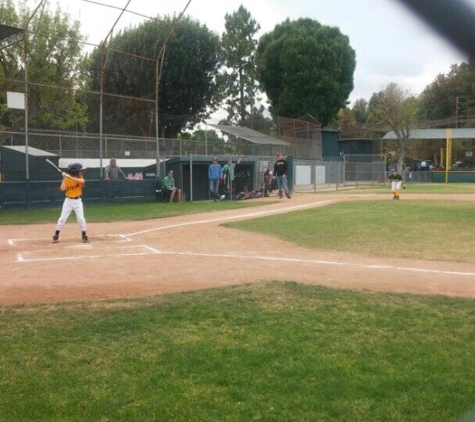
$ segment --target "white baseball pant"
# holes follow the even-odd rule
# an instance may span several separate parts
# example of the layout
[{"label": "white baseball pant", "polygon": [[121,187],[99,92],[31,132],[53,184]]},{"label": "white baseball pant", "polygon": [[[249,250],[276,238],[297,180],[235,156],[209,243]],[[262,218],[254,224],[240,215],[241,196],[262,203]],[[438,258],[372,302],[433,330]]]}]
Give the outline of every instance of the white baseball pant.
[{"label": "white baseball pant", "polygon": [[401,189],[402,183],[404,182],[400,181],[392,181],[391,184],[391,192],[393,192],[393,193]]},{"label": "white baseball pant", "polygon": [[62,208],[62,212],[59,218],[57,223],[56,230],[61,231],[63,226],[66,222],[72,211],[75,211],[77,221],[80,227],[81,231],[86,231],[86,221],[84,217],[83,203],[81,198],[74,199],[66,197]]}]

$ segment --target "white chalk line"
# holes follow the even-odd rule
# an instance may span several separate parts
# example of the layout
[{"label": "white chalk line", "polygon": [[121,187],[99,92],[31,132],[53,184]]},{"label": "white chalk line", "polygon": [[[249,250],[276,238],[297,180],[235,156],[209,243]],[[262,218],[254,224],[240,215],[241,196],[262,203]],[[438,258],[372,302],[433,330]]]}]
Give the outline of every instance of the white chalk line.
[{"label": "white chalk line", "polygon": [[270,256],[255,256],[232,254],[217,254],[188,252],[162,251],[147,245],[137,245],[129,248],[144,248],[146,252],[126,253],[121,253],[75,257],[62,257],[27,259],[21,254],[17,254],[17,262],[23,262],[21,263],[63,260],[91,259],[109,257],[141,256],[148,255],[171,255],[188,256],[224,259],[222,258],[245,260],[255,260],[294,263],[322,265],[336,266],[355,267],[376,270],[387,270],[433,274],[446,275],[468,276],[475,277],[475,272],[470,272],[443,270],[424,268],[406,267],[386,265],[368,264],[353,263],[334,261],[294,258],[289,258]]},{"label": "white chalk line", "polygon": [[122,248],[132,249],[136,249],[141,248],[145,249],[145,252],[132,252],[97,255],[92,255],[60,257],[42,258],[25,258],[24,254],[32,254],[45,251],[26,252],[22,253],[17,253],[17,262],[26,263],[34,262],[57,261],[78,260],[93,259],[109,257],[143,256],[146,255],[158,254],[162,253],[160,251],[154,248],[147,245],[136,245],[132,246],[127,246]]},{"label": "white chalk line", "polygon": [[17,254],[17,262],[25,263],[32,262],[57,261],[62,261],[84,259],[93,259],[110,257],[115,258],[130,256],[161,255],[195,256],[207,258],[220,258],[237,259],[261,261],[269,261],[305,264],[328,265],[346,267],[355,267],[376,270],[390,270],[397,271],[414,272],[430,274],[442,274],[475,277],[475,272],[439,270],[428,268],[403,267],[392,265],[360,264],[351,262],[331,261],[316,259],[288,258],[260,255],[215,254],[206,253],[188,252],[161,251],[149,245],[138,245],[134,246],[125,246],[122,248],[133,249],[145,249],[145,252],[128,252],[98,255],[78,256],[43,258],[25,258],[24,254],[20,253]]},{"label": "white chalk line", "polygon": [[180,223],[139,231],[122,236],[128,237],[163,230],[201,224],[214,223],[229,220],[237,220],[243,218],[250,218],[262,216],[266,216],[276,214],[307,208],[318,206],[325,205],[335,202],[336,201],[328,200],[326,201],[320,201],[302,205],[287,207],[281,209],[262,211],[252,213],[235,215],[231,216],[223,217],[219,217],[211,219],[189,222]]},{"label": "white chalk line", "polygon": [[[19,243],[24,242],[36,242],[40,241],[44,242],[46,238],[42,237],[44,238],[16,238],[8,239],[7,242],[10,246],[14,246]],[[128,242],[132,241],[132,239],[122,234],[107,234],[105,235],[95,236],[98,237],[120,237],[121,239],[115,241],[118,243],[124,242]],[[71,237],[64,237],[60,239],[60,244],[61,242],[62,244],[61,239],[66,239],[70,240],[71,239],[76,239],[79,243],[80,239],[78,236],[74,237],[70,236]],[[50,237],[49,243],[51,243],[51,239]],[[67,245],[70,246],[72,245]]]},{"label": "white chalk line", "polygon": [[188,252],[166,252],[162,251],[161,254],[171,254],[193,256],[198,256],[218,258],[228,258],[262,260],[268,260],[284,262],[299,263],[305,263],[326,265],[354,267],[382,270],[394,270],[412,272],[418,272],[438,274],[458,275],[467,276],[475,276],[475,272],[467,272],[457,271],[441,270],[422,268],[403,267],[387,265],[365,264],[351,263],[334,261],[316,260],[308,259],[290,258],[263,256],[250,256],[230,254],[207,254]]}]

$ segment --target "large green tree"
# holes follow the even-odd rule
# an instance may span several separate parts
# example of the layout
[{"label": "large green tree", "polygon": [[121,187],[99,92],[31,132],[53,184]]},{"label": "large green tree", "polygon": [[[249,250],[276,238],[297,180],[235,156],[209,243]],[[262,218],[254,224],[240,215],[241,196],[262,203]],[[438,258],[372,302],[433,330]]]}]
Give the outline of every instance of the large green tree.
[{"label": "large green tree", "polygon": [[15,3],[9,0],[0,0],[0,20],[14,26],[24,28],[24,35],[16,38],[17,42],[10,45],[0,51],[0,74],[1,94],[0,123],[6,123],[21,128],[24,124],[24,114],[18,111],[7,109],[5,102],[5,91],[24,91],[24,81],[28,80],[28,108],[29,126],[45,129],[66,129],[75,127],[85,121],[85,106],[78,101],[75,90],[84,84],[83,59],[81,48],[84,40],[80,33],[80,25],[78,21],[74,21],[58,7],[54,10],[50,10],[47,5],[34,13],[22,2],[18,11],[15,7]]},{"label": "large green tree", "polygon": [[449,72],[439,74],[433,82],[426,87],[420,96],[420,115],[421,119],[434,120],[432,125],[449,127],[471,125],[475,117],[475,62],[464,63],[459,64],[453,64]]},{"label": "large green tree", "polygon": [[[101,90],[101,57],[105,58],[103,69],[103,91],[106,95],[107,107],[104,107],[104,121],[110,123],[109,128],[118,133],[138,133],[150,136],[155,134],[154,116],[156,85],[157,56],[160,50],[165,46],[159,65],[158,103],[160,136],[170,138],[175,137],[182,129],[192,126],[205,118],[214,107],[213,96],[216,86],[216,77],[221,61],[219,36],[198,22],[186,17],[177,22],[174,18],[165,17],[162,19],[150,20],[134,28],[129,28],[113,37],[105,50],[106,55],[100,47],[92,53],[92,64],[90,70],[91,83],[94,90]],[[173,31],[171,37],[166,41],[172,27]]]},{"label": "large green tree", "polygon": [[325,26],[314,20],[303,18],[296,21],[287,20],[276,26],[273,31],[262,36],[259,41],[256,56],[258,81],[270,101],[272,114],[293,118],[309,114],[319,120],[322,125],[326,125],[334,119],[339,110],[345,107],[348,98],[353,89],[353,76],[356,64],[355,52],[350,46],[348,37],[342,34],[338,28]]},{"label": "large green tree", "polygon": [[255,35],[260,28],[259,24],[253,19],[249,11],[241,5],[237,11],[232,14],[225,14],[225,31],[222,36],[222,43],[224,63],[224,72],[221,76],[222,84],[221,90],[222,94],[225,98],[226,110],[228,114],[228,123],[244,125],[247,116],[253,114],[258,88],[256,81],[255,53],[257,45],[257,39],[255,39]]}]

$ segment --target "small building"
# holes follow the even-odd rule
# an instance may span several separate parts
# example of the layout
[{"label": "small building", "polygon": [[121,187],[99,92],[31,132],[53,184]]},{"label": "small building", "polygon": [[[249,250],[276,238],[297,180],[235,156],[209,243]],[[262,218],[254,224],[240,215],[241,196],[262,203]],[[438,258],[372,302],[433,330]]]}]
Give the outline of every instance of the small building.
[{"label": "small building", "polygon": [[31,147],[26,147],[25,145],[17,146],[11,146],[3,145],[0,150],[1,159],[0,160],[0,169],[1,177],[0,179],[6,182],[32,180],[30,181],[53,180],[57,178],[58,174],[57,170],[45,161],[48,159],[58,166],[59,157],[55,154],[46,151]]}]

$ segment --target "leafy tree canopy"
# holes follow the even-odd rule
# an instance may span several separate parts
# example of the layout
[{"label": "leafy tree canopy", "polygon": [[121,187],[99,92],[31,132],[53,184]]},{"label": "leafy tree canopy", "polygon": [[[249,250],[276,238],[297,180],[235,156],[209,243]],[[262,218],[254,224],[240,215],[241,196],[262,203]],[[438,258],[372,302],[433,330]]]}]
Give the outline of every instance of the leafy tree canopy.
[{"label": "leafy tree canopy", "polygon": [[[36,127],[58,129],[68,129],[84,121],[84,107],[75,99],[74,90],[84,84],[83,61],[81,46],[84,39],[80,33],[80,25],[78,21],[74,21],[58,7],[53,12],[47,7],[35,14],[22,3],[19,10],[15,10],[15,4],[10,0],[0,0],[0,21],[26,29],[20,41],[0,51],[0,73],[4,79],[1,92],[5,93],[8,90],[24,92],[25,70],[27,66],[29,121],[30,127]],[[11,111],[3,107],[1,121],[14,122],[23,118],[18,115],[18,111]],[[2,103],[4,98],[2,93]]]},{"label": "leafy tree canopy", "polygon": [[380,92],[373,94],[368,106],[368,122],[373,122],[385,125],[396,134],[397,139],[392,146],[396,152],[398,169],[402,171],[405,157],[410,151],[411,145],[409,139],[409,131],[414,128],[418,119],[418,100],[406,90],[396,83],[390,83]]},{"label": "leafy tree canopy", "polygon": [[271,112],[276,115],[294,118],[308,114],[314,115],[324,126],[333,120],[340,109],[345,107],[348,98],[353,88],[353,76],[356,64],[355,52],[350,46],[348,37],[342,34],[338,28],[326,26],[307,18],[294,21],[287,20],[276,26],[273,31],[261,36],[257,50],[257,77],[271,104]]},{"label": "leafy tree canopy", "polygon": [[[103,76],[103,90],[107,93],[144,99],[155,100],[156,91],[157,57],[166,40],[171,28],[175,25],[173,32],[165,47],[159,69],[158,101],[160,137],[176,137],[181,130],[194,125],[210,114],[208,110],[215,108],[212,98],[216,87],[215,81],[220,63],[220,41],[217,35],[191,18],[182,18],[178,23],[171,17],[164,18],[146,22],[135,28],[130,28],[120,33],[111,40],[107,50]],[[118,126],[116,130],[128,131],[137,129],[129,125],[139,126],[143,134],[154,135],[154,125],[150,124],[153,114],[154,104],[145,104],[135,100],[136,107],[125,106],[123,102],[118,101],[114,109],[109,109],[108,113],[113,113]],[[98,48],[92,54],[92,62],[90,73],[93,89],[97,90],[101,89],[100,82],[102,49]]]},{"label": "leafy tree canopy", "polygon": [[450,70],[447,74],[441,73],[436,78],[431,84],[427,86],[420,96],[420,115],[421,119],[435,120],[449,120],[446,126],[453,127],[456,117],[459,122],[456,122],[459,127],[465,123],[472,124],[475,117],[475,63],[463,63],[452,65]]},{"label": "leafy tree canopy", "polygon": [[228,113],[228,120],[234,124],[239,124],[243,125],[247,115],[253,113],[247,111],[247,107],[253,109],[258,87],[256,82],[255,53],[257,45],[257,41],[254,37],[257,32],[260,28],[259,24],[253,19],[249,11],[241,5],[237,11],[230,15],[226,13],[225,20],[225,31],[222,36],[222,43],[225,71],[220,77],[221,89],[221,98],[225,98],[226,109]]}]

